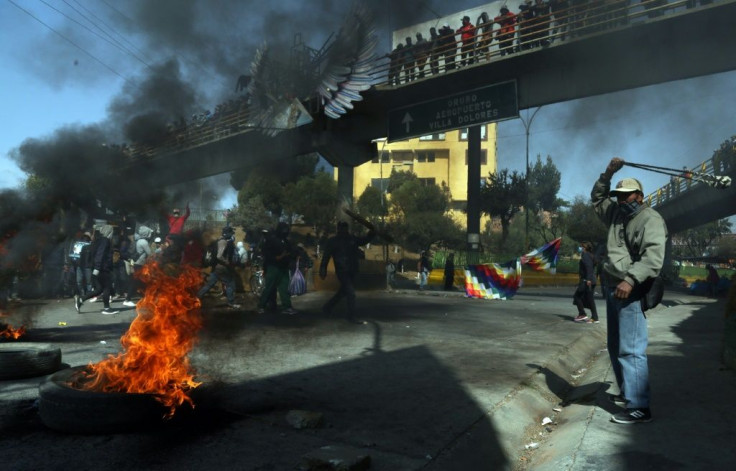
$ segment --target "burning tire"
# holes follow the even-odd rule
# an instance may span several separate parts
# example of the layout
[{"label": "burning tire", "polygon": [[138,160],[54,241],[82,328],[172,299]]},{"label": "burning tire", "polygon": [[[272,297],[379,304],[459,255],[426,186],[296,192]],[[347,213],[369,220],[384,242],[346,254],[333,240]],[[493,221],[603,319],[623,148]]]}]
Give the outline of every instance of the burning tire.
[{"label": "burning tire", "polygon": [[39,387],[39,414],[43,423],[48,427],[58,431],[70,433],[107,433],[126,432],[146,428],[151,428],[162,424],[166,410],[152,394],[107,393],[77,389],[69,385],[74,375],[87,367],[81,366],[59,371],[48,378]]},{"label": "burning tire", "polygon": [[16,379],[43,376],[58,370],[61,366],[61,353],[60,348],[47,344],[39,344],[26,342],[0,343],[0,380]]}]

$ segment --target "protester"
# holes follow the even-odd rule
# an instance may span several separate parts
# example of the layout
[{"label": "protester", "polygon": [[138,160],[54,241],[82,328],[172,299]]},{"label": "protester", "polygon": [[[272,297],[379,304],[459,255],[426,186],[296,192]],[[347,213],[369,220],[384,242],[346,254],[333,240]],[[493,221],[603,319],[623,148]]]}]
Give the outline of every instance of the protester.
[{"label": "protester", "polygon": [[280,222],[274,231],[268,233],[263,246],[263,259],[265,275],[265,286],[258,303],[258,313],[263,314],[270,299],[277,291],[280,300],[283,314],[292,315],[298,313],[292,306],[289,291],[289,268],[294,251],[288,238],[290,231],[290,226],[284,222]]},{"label": "protester", "polygon": [[709,294],[712,298],[716,296],[718,292],[718,285],[720,281],[720,277],[714,266],[710,264],[706,264],[706,269],[708,273],[706,280],[708,284]]},{"label": "protester", "polygon": [[417,270],[419,277],[419,289],[422,290],[426,289],[429,274],[431,271],[431,267],[426,251],[421,251],[419,260],[417,266]]},{"label": "protester", "polygon": [[[579,283],[573,297],[573,304],[578,308],[578,315],[574,318],[574,322],[600,323],[594,299],[594,292],[596,284],[595,261],[592,251],[593,247],[591,243],[586,241],[581,243],[578,249],[581,257],[579,264]],[[585,314],[585,309],[589,309],[592,313],[590,318]]]},{"label": "protester", "polygon": [[200,299],[208,292],[219,282],[224,282],[228,308],[239,309],[242,307],[235,302],[236,273],[235,269],[237,265],[237,253],[234,241],[234,229],[228,225],[222,229],[222,236],[217,242],[217,249],[216,258],[213,262],[214,266],[209,276],[205,285],[198,291],[197,296]]},{"label": "protester", "polygon": [[495,23],[499,24],[499,28],[496,32],[496,38],[499,43],[500,56],[513,53],[514,49],[513,43],[516,32],[516,25],[517,19],[515,14],[509,11],[505,6],[500,9],[500,15],[494,18]]},{"label": "protester", "polygon": [[190,215],[190,210],[189,203],[187,203],[184,215],[181,215],[179,208],[174,208],[171,214],[167,216],[167,219],[169,227],[169,235],[173,234],[178,235],[182,233],[185,224]]},{"label": "protester", "polygon": [[110,296],[112,288],[113,250],[111,239],[113,232],[113,226],[108,224],[104,224],[94,233],[91,252],[92,268],[92,276],[94,291],[82,297],[75,295],[75,307],[77,312],[81,312],[81,308],[84,302],[100,295],[102,295],[103,306],[102,315],[116,315],[119,311],[110,308]]},{"label": "protester", "polygon": [[449,253],[445,263],[444,270],[444,291],[452,291],[454,286],[455,267],[454,260],[454,253]]},{"label": "protester", "polygon": [[355,305],[356,299],[354,282],[359,269],[359,247],[368,243],[376,236],[374,232],[370,231],[364,236],[357,236],[350,234],[348,222],[340,221],[337,225],[337,234],[327,241],[320,267],[319,275],[321,279],[325,279],[329,262],[332,258],[336,276],[340,284],[340,288],[324,306],[322,310],[326,314],[330,314],[338,302],[345,296],[347,304],[347,318],[349,322],[358,322],[355,318]]},{"label": "protester", "polygon": [[470,17],[464,16],[462,19],[462,26],[455,33],[460,35],[461,43],[461,65],[464,66],[469,65],[474,63],[474,52],[476,36],[476,29],[470,20]]},{"label": "protester", "polygon": [[620,393],[610,397],[614,402],[625,404],[626,410],[610,417],[613,422],[625,424],[651,421],[648,362],[646,352],[648,340],[647,323],[640,301],[645,295],[649,280],[653,280],[660,272],[664,263],[667,229],[663,219],[656,211],[644,204],[642,184],[634,178],[626,178],[618,182],[614,190],[610,190],[611,177],[624,166],[624,160],[614,157],[595,183],[591,193],[592,202],[597,214],[608,227],[607,257],[603,262],[603,275],[606,279],[607,291],[607,344],[610,358]]}]

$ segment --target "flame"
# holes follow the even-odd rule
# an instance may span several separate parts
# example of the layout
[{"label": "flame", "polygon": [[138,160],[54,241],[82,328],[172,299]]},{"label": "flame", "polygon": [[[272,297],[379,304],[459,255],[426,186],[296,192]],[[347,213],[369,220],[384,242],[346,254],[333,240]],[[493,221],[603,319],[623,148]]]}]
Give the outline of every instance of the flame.
[{"label": "flame", "polygon": [[9,338],[14,340],[19,338],[26,333],[26,327],[22,326],[17,329],[13,329],[12,325],[8,325],[4,330],[0,331],[0,337]]},{"label": "flame", "polygon": [[198,333],[202,326],[200,309],[201,303],[195,294],[201,283],[201,273],[191,266],[163,267],[154,261],[143,267],[139,275],[146,286],[144,297],[137,303],[137,316],[121,339],[123,352],[87,366],[87,375],[79,385],[80,389],[108,392],[141,393],[154,394],[167,409],[166,418],[172,417],[178,407],[185,403],[195,407],[187,392],[201,384],[195,381],[187,355],[196,343]]}]

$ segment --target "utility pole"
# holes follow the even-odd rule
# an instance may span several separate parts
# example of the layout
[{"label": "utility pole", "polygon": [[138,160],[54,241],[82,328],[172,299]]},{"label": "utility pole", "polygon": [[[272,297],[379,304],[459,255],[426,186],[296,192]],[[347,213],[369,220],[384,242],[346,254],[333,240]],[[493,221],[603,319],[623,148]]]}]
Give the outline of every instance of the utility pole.
[{"label": "utility pole", "polygon": [[[521,121],[525,128],[526,140],[526,164],[525,183],[526,187],[525,200],[525,244],[524,251],[528,250],[529,246],[529,174],[530,170],[529,161],[529,148],[530,130],[533,120],[537,113],[541,109],[541,105],[533,112],[531,117],[526,120],[520,115]],[[528,108],[527,110],[527,118],[528,116]]]}]

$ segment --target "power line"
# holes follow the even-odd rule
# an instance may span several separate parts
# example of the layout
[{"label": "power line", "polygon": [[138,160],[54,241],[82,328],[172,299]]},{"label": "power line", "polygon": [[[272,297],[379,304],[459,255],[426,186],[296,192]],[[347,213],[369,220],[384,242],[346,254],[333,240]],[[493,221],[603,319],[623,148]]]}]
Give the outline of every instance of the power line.
[{"label": "power line", "polygon": [[78,49],[114,74],[121,78],[126,82],[135,85],[131,80],[123,75],[82,47],[37,17],[32,13],[19,5],[12,0],[6,0],[11,4],[28,15],[32,18],[37,21],[63,39]]}]

